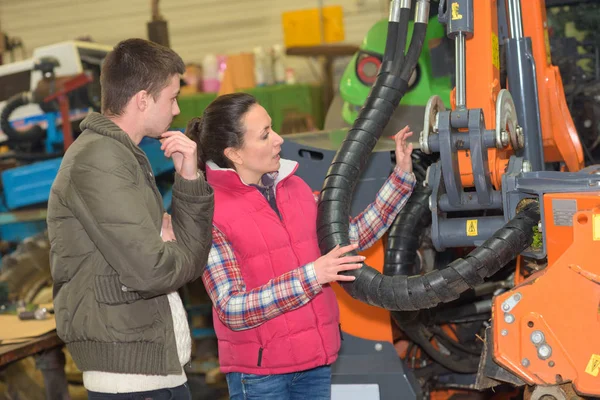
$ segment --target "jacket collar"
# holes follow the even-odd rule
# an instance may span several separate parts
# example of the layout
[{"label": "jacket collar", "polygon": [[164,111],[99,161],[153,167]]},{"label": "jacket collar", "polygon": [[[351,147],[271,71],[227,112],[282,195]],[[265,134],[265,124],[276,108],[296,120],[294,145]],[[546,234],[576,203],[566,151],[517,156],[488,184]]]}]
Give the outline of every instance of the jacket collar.
[{"label": "jacket collar", "polygon": [[[221,168],[211,161],[206,162],[206,172],[207,180],[210,185],[215,185],[224,187],[230,189],[234,189],[243,191],[252,190],[256,190],[256,188],[247,183],[245,183],[234,169],[228,168]],[[274,184],[275,189],[281,181],[282,182],[294,175],[298,167],[298,163],[294,161],[285,159],[280,159],[280,167],[277,173]]]},{"label": "jacket collar", "polygon": [[130,150],[138,159],[147,160],[145,152],[137,145],[133,142],[127,133],[126,133],[107,117],[97,112],[90,112],[81,123],[80,127],[82,131],[88,129],[98,134],[117,140]]}]

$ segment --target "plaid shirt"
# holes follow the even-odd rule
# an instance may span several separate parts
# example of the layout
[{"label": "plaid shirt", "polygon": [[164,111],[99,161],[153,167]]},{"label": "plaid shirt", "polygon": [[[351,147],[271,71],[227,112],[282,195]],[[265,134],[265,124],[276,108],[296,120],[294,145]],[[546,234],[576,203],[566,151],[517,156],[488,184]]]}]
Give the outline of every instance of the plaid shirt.
[{"label": "plaid shirt", "polygon": [[[264,285],[247,291],[240,269],[233,250],[225,235],[213,226],[213,241],[206,269],[202,277],[203,282],[220,320],[233,331],[254,328],[275,317],[305,305],[322,290],[317,280],[313,262],[290,271],[270,281]],[[374,202],[369,205],[362,213],[350,221],[349,237],[351,244],[359,243],[359,251],[367,249],[380,239],[390,226],[410,196],[415,183],[414,175],[405,173],[397,167],[379,191]]]}]

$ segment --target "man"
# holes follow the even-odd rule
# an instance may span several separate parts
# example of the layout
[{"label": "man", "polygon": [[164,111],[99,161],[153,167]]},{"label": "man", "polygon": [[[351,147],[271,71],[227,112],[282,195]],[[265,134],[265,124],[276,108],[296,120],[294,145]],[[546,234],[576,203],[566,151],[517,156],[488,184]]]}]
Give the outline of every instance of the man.
[{"label": "man", "polygon": [[[81,123],[82,133],[66,152],[59,172],[52,187],[48,208],[48,230],[51,246],[50,258],[54,285],[54,304],[58,335],[66,344],[83,377],[90,399],[173,398],[191,398],[182,366],[190,359],[191,341],[185,311],[176,290],[202,275],[211,245],[211,230],[214,203],[213,192],[198,169],[196,144],[180,132],[165,132],[179,111],[177,100],[184,63],[172,50],[141,39],[129,39],[118,44],[106,57],[101,72],[102,114],[92,113]],[[160,138],[165,156],[172,157],[176,171],[173,189],[172,224],[169,216],[165,214],[149,161],[138,145],[143,137]]]}]

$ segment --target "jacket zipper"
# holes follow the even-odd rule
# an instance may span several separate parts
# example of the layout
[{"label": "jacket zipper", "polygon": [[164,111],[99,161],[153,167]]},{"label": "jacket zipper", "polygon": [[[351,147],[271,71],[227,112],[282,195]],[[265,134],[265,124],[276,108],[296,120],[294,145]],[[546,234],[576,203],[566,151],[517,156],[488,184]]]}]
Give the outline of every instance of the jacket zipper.
[{"label": "jacket zipper", "polygon": [[261,346],[259,349],[258,355],[258,359],[257,366],[259,366],[260,367],[262,363],[263,348]]}]

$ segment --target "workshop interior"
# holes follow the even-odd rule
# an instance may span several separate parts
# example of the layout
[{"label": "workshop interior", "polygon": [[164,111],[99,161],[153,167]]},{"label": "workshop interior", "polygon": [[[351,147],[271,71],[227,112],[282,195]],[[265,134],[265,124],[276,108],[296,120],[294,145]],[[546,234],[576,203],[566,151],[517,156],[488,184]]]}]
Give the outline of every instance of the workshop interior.
[{"label": "workshop interior", "polygon": [[[252,93],[273,117],[273,129],[284,137],[281,157],[299,162],[297,173],[318,196],[317,236],[322,255],[341,243],[349,243],[349,219],[366,208],[395,166],[393,135],[408,124],[414,132],[412,162],[418,184],[386,235],[368,251],[362,268],[346,272],[357,279],[333,285],[340,309],[343,340],[338,360],[332,366],[332,400],[548,399],[565,400],[600,398],[600,264],[594,265],[600,245],[600,0],[402,0],[260,1],[260,8],[250,2],[137,1],[120,8],[88,3],[0,0],[0,399],[87,399],[81,374],[55,332],[46,219],[47,200],[64,153],[81,132],[79,124],[90,111],[100,111],[102,60],[118,41],[136,35],[175,49],[187,64],[178,101],[181,111],[171,126],[181,130],[218,95],[240,91]],[[212,306],[200,279],[180,289],[193,339],[192,361],[185,367],[193,399],[229,399],[225,377],[219,370],[217,343],[211,317]],[[144,139],[140,144],[151,164],[166,210],[170,210],[174,168],[156,140]]]}]

